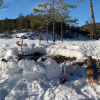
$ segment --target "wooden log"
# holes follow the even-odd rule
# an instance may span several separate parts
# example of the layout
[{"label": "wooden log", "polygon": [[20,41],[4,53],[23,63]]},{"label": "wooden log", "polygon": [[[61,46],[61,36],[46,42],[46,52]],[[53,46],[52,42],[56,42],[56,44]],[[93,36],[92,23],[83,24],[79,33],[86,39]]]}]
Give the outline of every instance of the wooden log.
[{"label": "wooden log", "polygon": [[97,68],[97,74],[98,84],[100,84],[100,61],[98,62],[96,62]]},{"label": "wooden log", "polygon": [[86,64],[87,60],[86,58],[86,60],[78,62],[73,63],[70,65],[78,67],[85,65],[83,64]]},{"label": "wooden log", "polygon": [[65,58],[67,58],[66,61],[72,61],[77,59],[74,57],[72,58],[61,55],[51,54],[49,54],[41,57],[41,61],[44,61],[48,59],[49,58],[55,59],[54,60],[58,63],[63,63]]},{"label": "wooden log", "polygon": [[92,83],[93,85],[93,75],[94,71],[93,68],[93,64],[92,57],[90,56],[88,56],[87,61],[87,73],[88,83],[91,84]]}]

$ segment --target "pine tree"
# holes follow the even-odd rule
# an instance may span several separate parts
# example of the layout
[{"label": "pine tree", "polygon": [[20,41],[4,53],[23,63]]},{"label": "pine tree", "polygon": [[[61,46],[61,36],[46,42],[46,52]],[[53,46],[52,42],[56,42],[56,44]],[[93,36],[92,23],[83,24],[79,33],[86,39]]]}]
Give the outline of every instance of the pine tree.
[{"label": "pine tree", "polygon": [[[53,27],[53,42],[55,42],[55,19],[56,7],[55,7],[57,3],[56,0],[47,0],[49,1],[43,4],[41,4],[41,7],[47,8],[48,6],[52,8],[52,15]],[[42,0],[42,1],[43,1],[44,0]]]},{"label": "pine tree", "polygon": [[5,24],[5,20],[2,20],[1,24],[2,22],[2,32],[5,32],[6,31]]},{"label": "pine tree", "polygon": [[93,11],[92,0],[89,0],[91,13],[92,20],[93,28],[93,32],[95,36],[96,41],[98,39],[97,35],[95,22],[94,15]]},{"label": "pine tree", "polygon": [[30,29],[31,28],[30,23],[29,16],[28,14],[25,18],[25,29]]},{"label": "pine tree", "polygon": [[[96,40],[98,39],[96,29],[95,20],[93,11],[92,0],[89,0],[90,8],[92,21],[93,29],[93,33],[95,37],[95,41]],[[82,2],[84,0],[77,0]]]},{"label": "pine tree", "polygon": [[5,21],[5,25],[6,31],[9,31],[9,21],[7,17],[6,17]]},{"label": "pine tree", "polygon": [[3,9],[8,7],[9,5],[8,4],[4,5],[2,4],[4,4],[3,0],[0,0],[0,9]]},{"label": "pine tree", "polygon": [[49,25],[52,20],[52,15],[51,14],[53,9],[52,8],[51,6],[50,9],[46,9],[45,5],[43,4],[44,5],[40,4],[39,3],[38,7],[44,7],[44,9],[42,10],[34,8],[34,10],[33,8],[34,13],[39,13],[43,15],[41,16],[45,16],[43,18],[45,19],[41,21],[43,22],[40,23],[45,23],[43,24],[47,23],[47,28],[46,26],[47,32],[47,43],[48,41],[48,29]]},{"label": "pine tree", "polygon": [[0,33],[2,33],[2,22],[0,20]]},{"label": "pine tree", "polygon": [[[61,40],[63,43],[63,23],[64,19],[67,20],[72,17],[70,15],[69,17],[69,12],[67,8],[76,8],[76,6],[74,5],[70,5],[66,3],[63,3],[67,0],[58,0],[57,5],[58,10],[59,8],[59,13],[57,15],[58,19],[59,17],[61,21]],[[58,17],[58,15],[59,15],[59,16]]]},{"label": "pine tree", "polygon": [[15,28],[15,23],[13,18],[12,23],[12,30],[16,29]]},{"label": "pine tree", "polygon": [[17,26],[20,31],[22,31],[20,30],[25,28],[24,18],[23,14],[20,13],[19,17],[18,18],[18,26]]}]

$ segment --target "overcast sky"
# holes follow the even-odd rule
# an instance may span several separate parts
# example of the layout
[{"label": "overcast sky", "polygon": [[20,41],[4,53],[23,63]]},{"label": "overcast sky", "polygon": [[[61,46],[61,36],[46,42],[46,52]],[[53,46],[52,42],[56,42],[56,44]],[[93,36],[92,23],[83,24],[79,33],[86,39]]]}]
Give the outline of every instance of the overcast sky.
[{"label": "overcast sky", "polygon": [[[33,9],[36,8],[37,8],[38,4],[42,3],[41,0],[4,0],[4,4],[7,4],[8,2],[9,6],[9,7],[5,9],[0,9],[0,20],[5,19],[7,17],[9,19],[14,19],[18,18],[19,14],[21,13],[25,16],[30,14],[33,13]],[[79,22],[78,26],[81,26],[85,24],[85,21],[87,21],[89,17],[90,19],[91,17],[90,9],[89,0],[85,0],[82,2],[77,2],[77,0],[67,0],[65,1],[69,4],[74,4],[78,7],[74,9],[69,9],[70,11],[70,16],[72,16],[72,19],[77,18],[79,19],[78,24]],[[93,5],[93,9],[95,18],[95,22],[97,23],[100,22],[100,0],[92,0]]]}]

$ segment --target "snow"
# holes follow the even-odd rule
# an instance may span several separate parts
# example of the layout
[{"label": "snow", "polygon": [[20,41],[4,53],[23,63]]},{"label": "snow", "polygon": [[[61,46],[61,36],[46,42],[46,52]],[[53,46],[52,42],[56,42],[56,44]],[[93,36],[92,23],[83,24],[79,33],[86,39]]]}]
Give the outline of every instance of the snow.
[{"label": "snow", "polygon": [[[41,58],[36,62],[33,60],[24,59],[19,61],[16,57],[17,57],[20,52],[21,54],[21,47],[16,44],[16,41],[22,40],[20,38],[16,38],[8,39],[0,38],[0,89],[0,100],[100,100],[100,85],[98,85],[97,80],[94,80],[93,84],[89,85],[88,82],[86,74],[86,68],[84,65],[79,68],[75,66],[71,66],[69,65],[73,62],[80,61],[86,59],[89,55],[96,59],[100,58],[100,40],[87,40],[87,41],[72,39],[65,39],[63,43],[58,39],[54,44],[51,39],[50,39],[48,43],[45,41],[46,37],[43,36],[43,39],[39,45],[39,40],[24,39],[23,41],[26,45],[22,47],[23,53],[25,54],[29,54],[33,53],[38,52],[45,54],[57,54],[66,56],[71,57],[76,57],[77,59],[76,61],[72,61],[72,62],[69,61],[66,62],[66,77],[67,81],[63,85],[61,82],[63,79],[63,75],[64,75],[63,71],[64,63],[60,63],[60,64],[56,63],[53,59],[49,58],[43,62],[42,63]],[[9,61],[7,62],[2,61],[2,58],[5,58]],[[25,33],[27,37],[29,35]],[[18,33],[20,36],[23,35]]]},{"label": "snow", "polygon": [[45,73],[48,79],[51,79],[59,77],[62,71],[62,69],[59,64],[56,64],[58,63],[50,58],[48,58],[45,62],[44,64],[45,68],[46,73],[45,71]]},{"label": "snow", "polygon": [[6,58],[9,62],[12,58],[18,58],[18,51],[16,50],[8,50],[5,56],[5,60]]},{"label": "snow", "polygon": [[35,65],[37,64],[33,61],[28,60],[30,61],[27,60],[23,61],[25,60],[21,60],[18,64],[21,70],[22,68],[23,70],[23,76],[26,81],[29,81],[35,79],[44,79],[42,78],[46,76],[44,76],[45,72],[45,69],[39,65]]}]

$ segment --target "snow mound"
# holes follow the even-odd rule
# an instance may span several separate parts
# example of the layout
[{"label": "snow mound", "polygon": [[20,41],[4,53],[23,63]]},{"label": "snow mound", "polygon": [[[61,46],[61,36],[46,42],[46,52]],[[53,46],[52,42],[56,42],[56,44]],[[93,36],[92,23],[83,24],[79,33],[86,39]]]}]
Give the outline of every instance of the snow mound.
[{"label": "snow mound", "polygon": [[50,49],[52,48],[48,48],[46,49],[48,54],[56,54],[66,56],[72,57],[76,57],[77,59],[81,59],[85,57],[85,55],[79,51],[77,50],[71,50],[73,49],[69,50],[60,48],[62,49],[52,49],[54,48]]},{"label": "snow mound", "polygon": [[18,51],[16,50],[8,50],[5,56],[5,60],[6,58],[9,62],[12,58],[17,58],[18,56]]},{"label": "snow mound", "polygon": [[[3,75],[9,75],[10,76],[20,71],[20,69],[18,65],[18,61],[12,60],[6,64],[6,68],[4,69],[3,70]],[[4,67],[3,65],[2,68]]]},{"label": "snow mound", "polygon": [[[46,50],[44,46],[33,44],[29,44],[31,43],[27,44],[27,46],[24,46],[23,49],[23,53],[26,54],[32,54],[36,52],[40,52],[41,53],[46,54]],[[19,50],[20,52],[20,47]]]},{"label": "snow mound", "polygon": [[7,63],[0,61],[0,68],[3,74],[3,75],[7,75],[10,76],[20,71],[20,69],[18,65],[18,61],[16,60],[11,60],[11,61]]},{"label": "snow mound", "polygon": [[26,81],[31,81],[33,78],[33,80],[36,79],[43,79],[45,74],[45,72],[44,68],[39,65],[35,65],[37,64],[33,61],[29,61],[31,60],[27,61],[29,60],[21,60],[18,64],[21,70],[22,68],[23,70],[23,76]]},{"label": "snow mound", "polygon": [[18,56],[18,51],[14,50],[8,50],[6,54],[6,57],[16,55],[14,56]]},{"label": "snow mound", "polygon": [[51,58],[48,58],[44,63],[45,69],[45,73],[48,79],[51,79],[56,78],[61,74],[62,70],[62,69],[58,63],[57,65],[57,62]]}]

